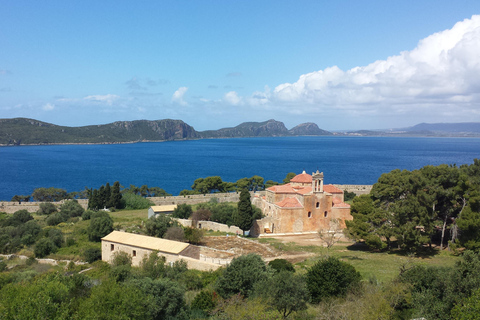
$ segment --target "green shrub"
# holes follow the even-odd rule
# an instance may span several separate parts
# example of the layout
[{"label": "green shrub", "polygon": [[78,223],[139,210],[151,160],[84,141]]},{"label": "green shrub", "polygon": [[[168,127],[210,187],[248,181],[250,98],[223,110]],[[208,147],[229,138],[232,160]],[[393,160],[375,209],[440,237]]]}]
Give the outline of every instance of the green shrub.
[{"label": "green shrub", "polygon": [[129,210],[148,209],[151,206],[155,204],[149,200],[143,197],[142,196],[131,193],[126,193],[122,195],[122,200],[125,204],[124,208],[125,207],[128,211]]},{"label": "green shrub", "polygon": [[55,226],[61,223],[66,221],[68,217],[63,214],[59,212],[58,212],[49,216],[46,220],[47,225],[51,226]]},{"label": "green shrub", "polygon": [[45,202],[47,203],[41,203],[37,212],[37,214],[42,215],[49,215],[52,213],[57,212],[57,208],[54,204],[50,202]]},{"label": "green shrub", "polygon": [[95,212],[91,210],[88,210],[84,211],[84,212],[81,217],[82,217],[82,220],[89,220],[91,219],[91,215]]},{"label": "green shrub", "polygon": [[197,309],[201,310],[205,312],[208,312],[212,310],[216,307],[218,298],[216,294],[214,292],[210,291],[203,290],[195,296],[194,300],[192,301],[191,308],[193,309]]},{"label": "green shrub", "polygon": [[42,258],[52,253],[56,252],[57,248],[51,239],[47,238],[41,238],[37,243],[34,249],[34,253],[37,258]]},{"label": "green shrub", "polygon": [[328,257],[330,258],[320,260],[309,269],[306,276],[308,289],[309,289],[313,302],[317,303],[325,298],[335,296],[345,296],[349,289],[359,284],[361,279],[360,273],[356,271],[353,266],[334,257]]},{"label": "green shrub", "polygon": [[87,232],[90,241],[100,242],[101,238],[107,235],[113,231],[113,221],[109,214],[105,212],[102,211],[92,214],[89,226]]},{"label": "green shrub", "polygon": [[175,209],[172,214],[172,217],[184,219],[188,219],[191,215],[193,212],[192,208],[190,205],[186,204],[179,204]]},{"label": "green shrub", "polygon": [[267,264],[277,272],[279,272],[283,270],[293,272],[295,272],[295,268],[294,268],[293,264],[288,261],[284,259],[274,259]]},{"label": "green shrub", "polygon": [[83,256],[86,262],[90,263],[94,263],[93,262],[101,259],[102,258],[102,254],[100,249],[98,248],[88,248],[84,250]]},{"label": "green shrub", "polygon": [[78,217],[82,216],[83,212],[85,211],[81,205],[79,204],[77,200],[67,200],[59,207],[60,211],[64,216],[69,217]]}]

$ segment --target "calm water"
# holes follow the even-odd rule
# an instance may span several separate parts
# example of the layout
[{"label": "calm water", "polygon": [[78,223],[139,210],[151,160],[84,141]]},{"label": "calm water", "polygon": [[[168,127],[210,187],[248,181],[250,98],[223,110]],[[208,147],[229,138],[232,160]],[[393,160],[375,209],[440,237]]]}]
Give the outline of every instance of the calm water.
[{"label": "calm water", "polygon": [[318,169],[325,173],[325,183],[354,184],[374,184],[381,174],[397,168],[412,170],[426,165],[451,164],[471,164],[474,158],[480,158],[480,138],[407,138],[363,137],[283,137],[279,138],[258,138],[220,139],[112,145],[81,145],[0,147],[0,200],[10,200],[14,194],[31,194],[37,187],[52,187],[63,188],[70,192],[83,190],[86,186],[96,188],[107,182],[119,181],[123,186],[138,185],[158,186],[175,195],[184,189],[189,189],[196,178],[217,175],[225,181],[233,181],[258,174],[267,180],[282,181],[288,172],[300,173],[303,169],[310,173]]}]

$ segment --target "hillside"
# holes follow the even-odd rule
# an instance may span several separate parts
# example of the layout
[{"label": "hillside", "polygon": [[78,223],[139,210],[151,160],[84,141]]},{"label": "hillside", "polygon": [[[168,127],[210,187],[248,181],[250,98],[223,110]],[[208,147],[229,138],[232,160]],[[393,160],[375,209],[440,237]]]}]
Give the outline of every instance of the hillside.
[{"label": "hillside", "polygon": [[191,126],[180,120],[174,120],[168,119],[151,121],[147,120],[121,121],[103,125],[96,125],[77,127],[60,126],[32,119],[22,118],[0,119],[0,145],[24,145],[47,144],[74,144],[97,143],[117,143],[151,141],[162,141],[207,138],[265,137],[299,135],[330,135],[331,133],[318,128],[315,123],[307,123],[299,125],[288,131],[283,123],[272,119],[264,122],[246,122],[232,128],[227,128],[198,132]]},{"label": "hillside", "polygon": [[79,143],[115,143],[141,141],[155,141],[174,140],[191,139],[199,137],[196,131],[190,126],[180,120],[172,120],[168,119],[153,121],[142,120],[134,121],[121,121],[103,125],[98,125],[79,127],[72,127],[60,126],[36,120],[21,118],[13,119],[0,119],[0,144],[5,145],[48,144]]},{"label": "hillside", "polygon": [[325,130],[320,129],[315,123],[309,123],[304,123],[300,124],[289,130],[290,135],[332,135],[332,133]]},{"label": "hillside", "polygon": [[235,127],[231,128],[224,128],[217,130],[211,130],[200,132],[198,133],[204,138],[221,138],[244,137],[257,137],[280,136],[285,136],[290,134],[287,129],[283,123],[272,119],[264,122],[245,122]]}]

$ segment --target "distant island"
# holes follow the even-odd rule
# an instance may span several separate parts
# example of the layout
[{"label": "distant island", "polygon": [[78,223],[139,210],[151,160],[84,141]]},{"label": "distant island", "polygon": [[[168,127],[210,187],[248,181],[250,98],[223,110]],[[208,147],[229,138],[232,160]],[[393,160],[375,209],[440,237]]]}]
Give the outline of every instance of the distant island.
[{"label": "distant island", "polygon": [[480,136],[480,123],[461,123],[429,124],[423,123],[412,127],[400,129],[348,131],[340,132],[331,132],[321,129],[314,123],[303,123],[289,130],[285,127],[284,123],[273,119],[262,122],[245,122],[235,127],[203,131],[197,131],[191,126],[180,120],[167,119],[150,121],[151,120],[119,121],[108,124],[77,127],[62,126],[27,118],[15,118],[11,119],[0,119],[0,146],[62,144],[103,144],[182,140],[217,138],[265,137],[296,136],[437,136],[476,137]]}]

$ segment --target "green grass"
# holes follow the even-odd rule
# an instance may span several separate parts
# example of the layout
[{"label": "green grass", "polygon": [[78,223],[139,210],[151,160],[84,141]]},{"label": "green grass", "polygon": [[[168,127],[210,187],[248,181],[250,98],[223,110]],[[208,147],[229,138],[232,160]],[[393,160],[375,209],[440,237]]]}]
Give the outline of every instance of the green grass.
[{"label": "green grass", "polygon": [[407,256],[400,253],[376,252],[366,251],[348,243],[337,243],[337,245],[329,249],[318,246],[299,246],[292,242],[284,244],[279,239],[265,238],[261,238],[257,240],[261,243],[268,243],[275,248],[284,251],[286,255],[290,252],[301,251],[311,252],[316,254],[315,256],[297,264],[299,272],[303,273],[310,267],[319,260],[327,256],[333,256],[354,266],[360,273],[364,280],[374,279],[383,283],[391,281],[398,275],[401,268],[409,268],[415,265],[444,266],[452,266],[461,258],[449,252],[441,252],[434,255],[417,257],[415,256]]}]

